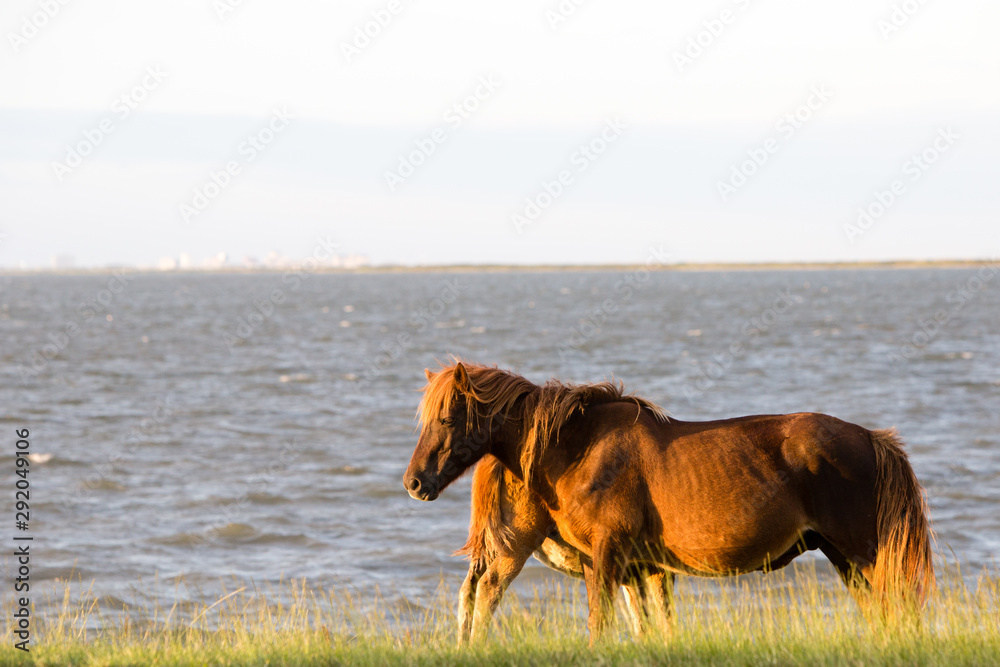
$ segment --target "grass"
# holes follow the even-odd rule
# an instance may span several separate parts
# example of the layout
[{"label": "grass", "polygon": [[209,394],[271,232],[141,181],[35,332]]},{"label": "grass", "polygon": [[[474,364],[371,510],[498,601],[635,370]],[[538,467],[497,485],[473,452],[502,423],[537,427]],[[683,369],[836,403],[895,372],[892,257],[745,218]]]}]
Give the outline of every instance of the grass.
[{"label": "grass", "polygon": [[[33,619],[31,653],[14,650],[12,628],[4,623],[0,664],[36,665],[415,665],[704,664],[727,665],[801,664],[820,665],[988,665],[1000,662],[1000,577],[987,573],[970,585],[955,574],[946,574],[926,608],[921,627],[868,626],[840,583],[792,568],[764,577],[751,575],[722,583],[683,579],[677,590],[674,629],[668,637],[630,638],[621,623],[611,639],[591,651],[587,643],[584,591],[570,580],[543,585],[531,593],[506,595],[489,641],[471,648],[455,647],[454,594],[443,585],[427,607],[390,601],[376,594],[364,599],[341,591],[313,591],[298,581],[264,592],[241,587],[211,602],[143,611],[108,609],[90,592],[71,594],[67,585],[62,598]],[[13,601],[4,599],[5,612]]]}]

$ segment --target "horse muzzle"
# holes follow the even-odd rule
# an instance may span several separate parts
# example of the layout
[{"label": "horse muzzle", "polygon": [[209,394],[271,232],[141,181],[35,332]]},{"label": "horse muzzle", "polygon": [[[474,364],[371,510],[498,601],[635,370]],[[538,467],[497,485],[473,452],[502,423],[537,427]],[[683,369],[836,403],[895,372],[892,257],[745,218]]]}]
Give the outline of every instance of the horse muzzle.
[{"label": "horse muzzle", "polygon": [[423,501],[433,501],[438,497],[439,491],[436,486],[422,481],[419,476],[415,476],[405,477],[403,481],[405,487],[412,498]]}]

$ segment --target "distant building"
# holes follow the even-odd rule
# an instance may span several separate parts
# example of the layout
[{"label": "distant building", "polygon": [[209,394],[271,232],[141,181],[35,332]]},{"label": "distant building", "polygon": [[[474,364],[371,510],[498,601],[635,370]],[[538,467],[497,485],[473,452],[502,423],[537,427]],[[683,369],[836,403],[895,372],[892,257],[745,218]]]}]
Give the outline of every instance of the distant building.
[{"label": "distant building", "polygon": [[215,255],[206,259],[203,264],[206,269],[216,269],[223,268],[226,264],[228,260],[228,255],[224,252],[220,252]]},{"label": "distant building", "polygon": [[292,266],[296,263],[292,259],[272,249],[263,260],[263,265],[268,268],[274,269],[287,268]]},{"label": "distant building", "polygon": [[339,258],[341,267],[350,269],[363,267],[370,265],[370,259],[367,255],[351,254]]},{"label": "distant building", "polygon": [[[304,259],[294,259],[283,254],[276,250],[271,250],[261,260],[257,257],[248,255],[244,256],[239,264],[242,268],[253,269],[261,269],[280,270],[296,268],[302,265]],[[370,259],[367,255],[355,254],[333,255],[317,263],[319,267],[353,269],[371,265]],[[214,256],[205,259],[202,266],[207,269],[221,269],[228,265],[228,255],[224,252],[220,252]],[[179,268],[184,269],[193,267],[190,256],[184,253],[178,264]]]},{"label": "distant building", "polygon": [[61,270],[74,268],[75,262],[75,257],[67,254],[60,255],[53,255],[51,258],[51,265],[54,270]]}]

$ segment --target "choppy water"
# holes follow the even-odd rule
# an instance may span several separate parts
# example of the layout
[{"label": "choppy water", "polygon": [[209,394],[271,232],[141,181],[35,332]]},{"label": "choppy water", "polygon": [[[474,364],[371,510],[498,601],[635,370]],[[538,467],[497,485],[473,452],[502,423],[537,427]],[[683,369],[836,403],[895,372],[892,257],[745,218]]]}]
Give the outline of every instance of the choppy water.
[{"label": "choppy water", "polygon": [[[53,454],[51,462],[32,465],[33,577],[37,583],[76,576],[110,599],[130,599],[139,580],[168,589],[181,580],[210,592],[231,581],[273,582],[304,577],[311,585],[374,588],[412,598],[432,593],[442,577],[460,582],[465,563],[449,554],[464,543],[468,512],[468,477],[431,504],[411,500],[400,481],[416,440],[413,417],[425,368],[452,354],[513,369],[538,382],[553,376],[572,381],[597,381],[613,374],[681,419],[709,419],[764,412],[822,411],[872,428],[896,425],[907,440],[915,469],[928,490],[940,554],[954,550],[968,571],[995,565],[1000,544],[1000,282],[991,270],[868,270],[864,271],[447,273],[323,275],[168,275],[0,277],[2,427],[10,454],[16,428],[30,428],[33,452]],[[14,537],[12,493],[4,492],[3,540]],[[529,565],[521,578],[541,577],[542,566]],[[10,466],[2,483],[13,490]]]}]

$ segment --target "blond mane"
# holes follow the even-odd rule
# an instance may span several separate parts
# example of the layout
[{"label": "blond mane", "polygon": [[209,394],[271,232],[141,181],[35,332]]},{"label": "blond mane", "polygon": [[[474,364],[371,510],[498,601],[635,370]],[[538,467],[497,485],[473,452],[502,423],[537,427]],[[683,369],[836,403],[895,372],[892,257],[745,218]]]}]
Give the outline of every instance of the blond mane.
[{"label": "blond mane", "polygon": [[[517,508],[511,507],[512,499],[508,491],[507,480],[510,474],[496,458],[488,454],[477,463],[472,485],[470,521],[468,538],[466,544],[452,555],[465,555],[480,568],[484,568],[502,552],[511,551],[514,536],[510,528],[504,521],[505,514]],[[516,479],[511,478],[511,483],[520,484]]]},{"label": "blond mane", "polygon": [[606,381],[592,384],[566,384],[553,379],[539,387],[518,374],[495,367],[456,361],[452,365],[443,365],[437,373],[430,373],[417,413],[420,423],[425,425],[439,418],[449,410],[461,391],[455,383],[455,370],[458,363],[463,363],[469,378],[469,389],[463,392],[466,399],[467,429],[471,432],[482,419],[488,421],[497,415],[503,415],[505,419],[514,417],[514,407],[519,401],[523,403],[516,412],[520,415],[524,436],[521,458],[522,472],[526,481],[530,480],[535,465],[548,447],[558,441],[559,430],[577,412],[582,414],[588,406],[624,401],[634,403],[637,408],[637,419],[644,408],[658,421],[664,422],[668,419],[660,407],[647,400],[631,394],[625,394],[623,383]]}]

